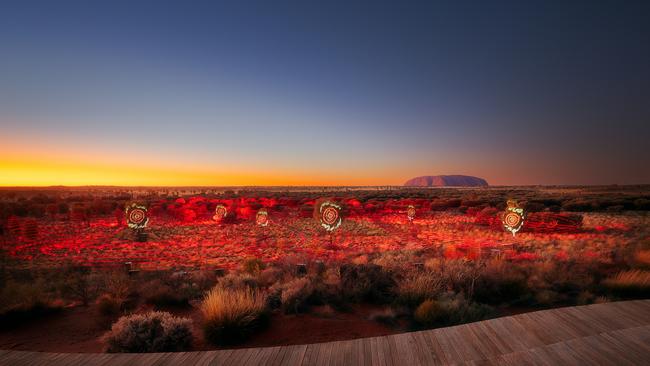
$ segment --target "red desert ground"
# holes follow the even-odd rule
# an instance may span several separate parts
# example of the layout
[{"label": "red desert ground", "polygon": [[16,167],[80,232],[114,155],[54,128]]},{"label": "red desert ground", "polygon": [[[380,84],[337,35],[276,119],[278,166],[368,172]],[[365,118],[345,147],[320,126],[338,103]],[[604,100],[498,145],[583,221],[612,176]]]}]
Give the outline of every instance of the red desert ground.
[{"label": "red desert ground", "polygon": [[[647,297],[650,286],[650,250],[646,239],[649,233],[650,188],[642,186],[572,187],[480,187],[456,188],[391,187],[387,188],[145,188],[107,187],[9,188],[1,190],[2,258],[0,309],[0,348],[60,352],[132,352],[198,350],[311,343],[391,334],[451,325],[548,308]],[[525,210],[523,227],[514,235],[504,228],[503,217],[509,199]],[[139,342],[133,334],[159,321],[166,325],[160,330],[161,341],[154,346]],[[269,218],[266,227],[255,219],[261,211]],[[331,204],[337,211],[322,217],[322,208]],[[136,207],[143,209],[130,216],[126,212]],[[407,213],[410,205],[415,211],[411,221]]]}]

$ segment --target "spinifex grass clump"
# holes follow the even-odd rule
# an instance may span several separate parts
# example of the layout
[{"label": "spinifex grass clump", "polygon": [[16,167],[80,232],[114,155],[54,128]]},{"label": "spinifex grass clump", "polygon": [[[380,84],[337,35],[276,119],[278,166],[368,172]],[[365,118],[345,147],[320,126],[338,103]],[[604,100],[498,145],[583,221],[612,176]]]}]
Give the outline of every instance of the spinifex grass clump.
[{"label": "spinifex grass clump", "polygon": [[629,297],[644,297],[650,295],[650,271],[638,270],[621,271],[618,274],[611,278],[606,279],[603,284],[618,295]]},{"label": "spinifex grass clump", "polygon": [[200,306],[204,317],[203,329],[206,339],[215,344],[232,344],[242,341],[254,330],[262,326],[266,320],[265,297],[256,290],[248,287],[238,288],[225,288],[218,286],[208,292]]}]

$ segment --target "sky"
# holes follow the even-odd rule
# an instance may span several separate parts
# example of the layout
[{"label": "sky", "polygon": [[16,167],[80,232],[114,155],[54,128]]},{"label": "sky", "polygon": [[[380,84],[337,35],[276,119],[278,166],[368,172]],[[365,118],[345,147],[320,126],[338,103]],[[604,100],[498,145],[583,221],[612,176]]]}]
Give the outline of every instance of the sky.
[{"label": "sky", "polygon": [[463,174],[483,177],[492,185],[569,184],[650,184],[650,1],[367,1],[176,1],[25,1],[0,2],[0,185],[399,185],[416,175]]}]

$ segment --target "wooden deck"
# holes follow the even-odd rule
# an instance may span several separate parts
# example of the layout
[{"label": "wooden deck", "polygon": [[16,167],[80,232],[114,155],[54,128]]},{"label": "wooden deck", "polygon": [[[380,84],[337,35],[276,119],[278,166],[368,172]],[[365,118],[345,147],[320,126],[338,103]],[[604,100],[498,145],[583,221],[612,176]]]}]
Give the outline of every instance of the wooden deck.
[{"label": "wooden deck", "polygon": [[178,365],[182,364],[193,365],[383,365],[483,364],[488,365],[518,365],[529,364],[552,365],[635,365],[650,364],[650,300],[638,300],[540,311],[445,328],[380,337],[305,345],[198,352],[139,354],[64,354],[0,350],[0,365]]}]

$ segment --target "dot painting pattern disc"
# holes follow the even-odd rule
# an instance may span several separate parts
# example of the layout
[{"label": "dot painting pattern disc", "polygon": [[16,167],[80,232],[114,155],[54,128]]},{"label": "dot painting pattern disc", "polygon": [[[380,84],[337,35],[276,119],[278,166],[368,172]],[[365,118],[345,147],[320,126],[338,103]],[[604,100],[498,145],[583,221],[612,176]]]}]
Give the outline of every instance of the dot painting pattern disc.
[{"label": "dot painting pattern disc", "polygon": [[505,215],[504,219],[505,225],[509,226],[510,227],[516,227],[520,224],[521,220],[521,218],[517,213],[513,212],[510,212]]},{"label": "dot painting pattern disc", "polygon": [[149,220],[147,216],[147,209],[145,206],[134,203],[126,207],[126,218],[128,227],[134,229],[140,229],[145,228]]},{"label": "dot painting pattern disc", "polygon": [[409,205],[406,212],[407,214],[407,218],[411,221],[415,218],[416,214],[416,210],[414,206],[413,205]]},{"label": "dot painting pattern disc", "polygon": [[257,212],[256,217],[256,224],[263,227],[268,225],[269,223],[268,217],[268,213],[265,209],[261,209]]},{"label": "dot painting pattern disc", "polygon": [[338,228],[342,221],[340,214],[341,207],[333,203],[329,202],[325,202],[321,204],[319,209],[320,213],[320,217],[321,225],[328,231],[332,231]]},{"label": "dot painting pattern disc", "polygon": [[505,229],[513,234],[513,236],[521,229],[524,223],[525,216],[523,209],[518,207],[515,201],[509,201],[508,206],[502,220]]},{"label": "dot painting pattern disc", "polygon": [[213,220],[218,221],[220,221],[224,219],[227,215],[227,208],[223,205],[219,204],[215,209],[215,215],[213,216]]}]

